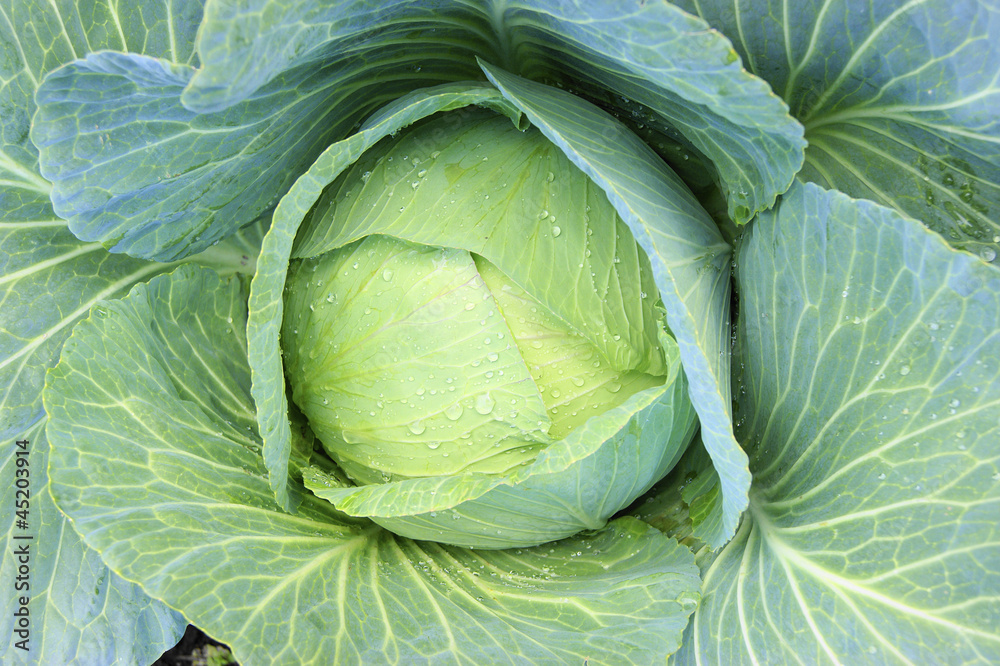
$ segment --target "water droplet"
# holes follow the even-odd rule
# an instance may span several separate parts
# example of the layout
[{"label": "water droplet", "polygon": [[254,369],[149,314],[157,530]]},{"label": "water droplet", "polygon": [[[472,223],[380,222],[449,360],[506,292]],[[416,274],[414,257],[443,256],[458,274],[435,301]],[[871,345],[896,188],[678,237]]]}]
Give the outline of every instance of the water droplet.
[{"label": "water droplet", "polygon": [[573,384],[578,387],[582,387],[583,386],[585,382],[583,378],[579,377],[573,377],[572,380]]},{"label": "water droplet", "polygon": [[445,415],[449,420],[454,421],[458,420],[462,415],[464,411],[463,407],[460,403],[456,403],[447,407],[444,411]]},{"label": "water droplet", "polygon": [[[692,613],[697,609],[699,602],[697,599],[690,597],[683,593],[678,600],[681,606],[683,613],[688,614]],[[621,535],[627,538],[631,538],[631,535]]]},{"label": "water droplet", "polygon": [[911,371],[910,367],[905,365],[900,368],[899,373],[900,375],[904,376],[908,375]]},{"label": "water droplet", "polygon": [[437,441],[433,441],[431,442],[427,442],[427,447],[432,450],[436,450],[440,447],[441,443]]},{"label": "water droplet", "polygon": [[476,412],[482,415],[486,415],[491,413],[495,405],[495,402],[488,392],[477,396],[474,402],[474,407]]},{"label": "water droplet", "polygon": [[[419,420],[409,423],[408,428],[411,433],[418,436],[425,432],[426,426]],[[437,448],[435,446],[431,448]]]},{"label": "water droplet", "polygon": [[385,269],[382,273],[382,277],[384,281],[391,281],[394,274],[393,270],[389,269]]},{"label": "water droplet", "polygon": [[622,384],[616,381],[609,383],[608,388],[609,392],[616,393],[621,390]]},{"label": "water droplet", "polygon": [[949,403],[949,407],[955,408],[959,407],[961,403],[958,399],[952,399]]},{"label": "water droplet", "polygon": [[555,177],[554,173],[552,172],[548,172],[546,176],[546,182],[550,183],[554,181]]},{"label": "water droplet", "polygon": [[558,226],[553,226],[552,229],[552,236],[554,237],[558,237],[561,233],[561,228]]},{"label": "water droplet", "polygon": [[997,254],[995,250],[988,248],[983,248],[980,252],[980,256],[984,261],[989,262],[993,262],[996,258]]},{"label": "water droplet", "polygon": [[489,352],[491,353],[487,354],[487,358],[490,362],[494,362],[498,360],[499,356],[498,353],[494,352]]}]

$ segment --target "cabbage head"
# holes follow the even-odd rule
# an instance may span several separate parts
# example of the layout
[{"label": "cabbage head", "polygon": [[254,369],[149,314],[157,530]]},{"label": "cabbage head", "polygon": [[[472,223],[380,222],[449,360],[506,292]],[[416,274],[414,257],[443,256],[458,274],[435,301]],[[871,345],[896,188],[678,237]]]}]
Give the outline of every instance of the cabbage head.
[{"label": "cabbage head", "polygon": [[[349,514],[365,516],[404,536],[482,548],[531,546],[603,527],[608,518],[644,493],[674,465],[694,434],[695,415],[688,398],[676,342],[668,333],[648,258],[603,192],[535,128],[519,129],[507,117],[483,109],[455,118],[444,115],[374,148],[332,182],[308,215],[287,280],[280,342],[293,398],[322,447],[357,486],[334,490],[325,488],[323,470],[309,469],[305,484]],[[600,484],[594,470],[606,464],[622,465],[615,476]],[[625,457],[643,461],[625,468]]]},{"label": "cabbage head", "polygon": [[4,664],[149,664],[180,639],[189,623],[228,646],[241,664],[967,664],[1000,663],[1000,150],[1000,7],[988,0],[778,2],[554,0],[146,0],[78,3],[8,0],[0,6],[0,473],[4,491]]}]

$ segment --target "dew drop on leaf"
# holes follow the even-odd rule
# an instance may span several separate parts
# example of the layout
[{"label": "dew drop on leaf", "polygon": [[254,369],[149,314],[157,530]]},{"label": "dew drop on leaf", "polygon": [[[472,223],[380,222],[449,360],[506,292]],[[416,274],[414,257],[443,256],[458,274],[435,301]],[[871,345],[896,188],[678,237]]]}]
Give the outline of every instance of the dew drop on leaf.
[{"label": "dew drop on leaf", "polygon": [[474,407],[476,412],[482,415],[486,415],[491,413],[495,405],[495,402],[488,392],[476,397]]}]

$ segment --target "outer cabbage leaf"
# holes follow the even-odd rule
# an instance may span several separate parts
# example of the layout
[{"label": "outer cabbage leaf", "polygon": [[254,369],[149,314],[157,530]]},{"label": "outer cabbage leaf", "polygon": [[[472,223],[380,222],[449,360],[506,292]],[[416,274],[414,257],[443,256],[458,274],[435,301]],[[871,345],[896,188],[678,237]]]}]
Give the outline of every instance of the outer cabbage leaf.
[{"label": "outer cabbage leaf", "polygon": [[69,1],[45,2],[38,0],[3,0],[0,8],[0,96],[0,189],[11,187],[36,191],[48,195],[50,185],[38,175],[38,154],[28,137],[31,119],[36,109],[34,95],[45,75],[60,66],[93,51],[106,50],[125,50],[170,59],[176,62],[197,65],[197,55],[193,48],[195,33],[202,14],[202,3],[198,0],[154,0],[126,5],[106,0],[95,0],[84,5]]},{"label": "outer cabbage leaf", "polygon": [[642,498],[633,504],[625,514],[634,516],[655,527],[668,536],[674,538],[694,552],[699,569],[704,573],[721,551],[712,549],[694,534],[695,527],[706,520],[720,519],[722,514],[714,506],[722,501],[718,477],[712,465],[711,458],[697,436],[670,473],[659,482]]},{"label": "outer cabbage leaf", "polygon": [[322,658],[339,663],[484,663],[649,662],[678,647],[681,630],[698,601],[698,575],[689,551],[635,519],[618,519],[605,530],[532,549],[487,553],[409,541],[335,511],[328,503],[307,494],[295,517],[283,512],[273,499],[254,424],[244,330],[246,293],[237,279],[224,282],[212,271],[185,266],[136,287],[126,299],[103,303],[76,328],[45,388],[54,470],[53,495],[81,533],[117,570],[230,646],[240,661],[299,664]]},{"label": "outer cabbage leaf", "polygon": [[[4,664],[71,664],[150,663],[181,637],[186,623],[181,616],[108,569],[96,552],[87,547],[53,503],[48,491],[47,467],[49,448],[44,432],[45,420],[39,420],[5,446],[0,453],[0,475],[12,486],[16,469],[29,469],[30,510],[27,530],[18,526],[13,511],[6,512],[0,542],[5,555],[0,566],[0,578],[8,591],[9,604],[0,621],[3,640],[1,645]],[[16,598],[27,595],[30,615],[28,650],[22,650],[15,645],[24,638],[13,631],[20,626],[13,614],[18,608]],[[30,559],[29,590],[14,591],[15,576],[19,576],[17,550],[28,546]],[[27,441],[29,466],[17,466],[16,440]],[[3,499],[13,506],[12,493]]]},{"label": "outer cabbage leaf", "polygon": [[[0,200],[5,206],[0,226],[0,425],[3,457],[13,461],[15,441],[26,437],[44,450],[45,445],[40,433],[45,419],[41,396],[45,372],[54,365],[72,328],[99,300],[122,295],[133,285],[172,268],[169,264],[154,263],[107,253],[99,244],[78,242],[67,229],[65,223],[54,216],[43,195],[11,187],[0,193]],[[45,455],[31,463],[33,502],[31,532],[39,545],[33,564],[41,574],[33,581],[32,613],[36,651],[27,656],[57,663],[103,663],[117,659],[153,660],[180,637],[185,623],[179,615],[167,613],[161,605],[141,601],[141,593],[108,570],[97,555],[82,543],[47,498]],[[224,273],[251,272],[263,234],[259,225],[239,233],[191,260],[212,266]],[[145,613],[163,625],[150,624],[148,640],[133,644],[136,633],[134,622]],[[87,610],[87,604],[67,605],[66,590],[77,589],[80,600],[86,598],[83,590],[95,589],[94,597],[86,602],[101,610]],[[0,579],[12,589],[14,568],[0,569]],[[14,504],[14,485],[6,484],[3,501]],[[94,585],[80,581],[81,571],[93,572]],[[14,516],[4,530],[6,539],[11,538]],[[25,657],[10,647],[9,659]],[[15,596],[8,595],[6,604],[14,604]],[[11,619],[12,609],[3,616]]]},{"label": "outer cabbage leaf", "polygon": [[681,359],[689,381],[689,393],[700,420],[702,438],[722,481],[721,520],[706,521],[701,526],[713,530],[702,537],[716,548],[725,544],[735,531],[741,513],[746,507],[750,479],[746,457],[733,436],[730,412],[729,357],[726,351],[729,340],[730,250],[715,225],[677,176],[645,145],[607,114],[567,93],[516,77],[484,64],[484,70],[512,102],[589,177],[602,188],[649,257],[656,283],[667,311],[667,320],[680,348]]},{"label": "outer cabbage leaf", "polygon": [[[45,371],[57,361],[61,347],[74,325],[97,301],[125,294],[130,286],[169,269],[171,264],[155,263],[107,253],[98,243],[81,243],[68,231],[64,222],[55,217],[45,199],[24,192],[8,191],[4,195],[4,204],[22,203],[21,207],[4,209],[0,226],[0,361],[0,436],[8,439],[42,416],[41,392]],[[242,231],[191,260],[226,273],[252,273],[264,230],[259,224]]]},{"label": "outer cabbage leaf", "polygon": [[[188,108],[213,112],[241,102],[287,70],[326,61],[345,52],[364,52],[370,45],[392,40],[403,30],[414,49],[427,40],[448,38],[448,46],[418,62],[401,63],[398,72],[414,66],[413,76],[429,81],[428,66],[459,45],[476,44],[470,52],[514,72],[534,79],[555,80],[660,126],[712,158],[729,198],[729,214],[741,224],[768,206],[786,189],[802,163],[802,127],[788,115],[786,106],[760,81],[741,68],[729,42],[699,19],[663,2],[637,3],[628,9],[616,2],[478,0],[470,3],[427,2],[421,3],[356,0],[331,4],[288,3],[277,0],[256,0],[244,3],[209,3],[198,47],[204,67],[197,73],[183,99]],[[253,57],[268,52],[268,58]]]},{"label": "outer cabbage leaf", "polygon": [[749,511],[737,535],[705,572],[704,597],[681,655],[683,663],[994,663],[1000,660],[1000,637],[996,632],[1000,602],[1000,386],[1000,272],[969,255],[952,250],[937,235],[889,209],[809,185],[796,185],[773,212],[760,216],[744,237],[737,261],[741,305],[737,350],[739,394],[738,433],[749,451],[754,478]]},{"label": "outer cabbage leaf", "polygon": [[[774,203],[775,197],[786,190],[802,163],[802,127],[789,116],[787,107],[762,82],[741,67],[729,41],[697,17],[683,12],[668,2],[580,2],[576,0],[492,1],[496,31],[507,39],[505,59],[493,62],[515,73],[535,80],[556,81],[578,94],[589,96],[635,121],[681,141],[711,161],[726,199],[729,217],[740,225]],[[603,138],[613,142],[614,133]]]},{"label": "outer cabbage leaf", "polygon": [[[449,11],[460,14],[456,6],[435,17],[435,31],[416,35],[412,22],[426,18],[424,9],[408,2],[393,16],[377,19],[360,34],[352,30],[332,35],[324,61],[290,63],[242,100],[207,110],[191,100],[192,78],[205,70],[139,54],[102,52],[71,63],[46,78],[38,90],[39,109],[32,127],[32,139],[41,150],[42,174],[54,183],[52,198],[56,213],[67,219],[77,237],[111,246],[114,251],[169,262],[198,252],[253,221],[268,216],[280,198],[328,145],[340,138],[373,110],[417,87],[470,78],[477,72],[472,54],[485,52],[477,33],[447,21]],[[265,41],[252,40],[256,51],[239,55],[244,64],[270,62],[260,55],[272,49]],[[211,6],[199,33],[202,44],[212,43],[217,7]],[[348,18],[351,8],[337,3],[328,10]],[[236,88],[244,84],[231,68],[225,75]],[[449,43],[449,51],[441,51],[441,42]],[[276,24],[265,35],[275,37]]]},{"label": "outer cabbage leaf", "polygon": [[730,37],[749,70],[768,81],[806,127],[807,149],[802,179],[887,205],[923,221],[951,244],[993,262],[1000,248],[1000,125],[996,111],[1000,97],[1000,6],[989,0],[874,2],[867,0],[811,0],[792,4],[775,0],[749,3],[730,0],[681,0],[676,3],[699,14]]},{"label": "outer cabbage leaf", "polygon": [[[99,245],[79,242],[53,213],[49,200],[50,185],[38,172],[38,153],[28,138],[37,85],[53,69],[94,49],[124,49],[196,64],[193,39],[201,13],[201,2],[146,2],[141,6],[99,1],[89,3],[7,0],[0,3],[0,437],[4,479],[13,479],[16,440],[30,440],[31,505],[28,532],[34,539],[31,588],[32,650],[26,653],[13,647],[12,621],[17,594],[4,596],[0,659],[7,663],[108,663],[114,661],[150,662],[180,637],[185,621],[106,568],[97,554],[84,545],[48,498],[46,474],[47,446],[42,430],[45,422],[40,396],[45,371],[54,363],[71,328],[97,300],[126,292],[127,288],[166,267],[109,255]],[[4,553],[14,552],[13,535],[23,535],[12,513],[3,526]],[[14,558],[4,557],[0,580],[6,589],[14,590]],[[4,506],[14,505],[14,484],[4,484]],[[237,250],[251,264],[256,248]]]}]

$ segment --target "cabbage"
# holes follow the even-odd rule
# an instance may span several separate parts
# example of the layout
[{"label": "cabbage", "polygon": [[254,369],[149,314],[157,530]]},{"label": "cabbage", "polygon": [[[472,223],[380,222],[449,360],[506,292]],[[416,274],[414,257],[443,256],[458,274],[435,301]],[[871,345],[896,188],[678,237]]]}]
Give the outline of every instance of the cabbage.
[{"label": "cabbage", "polygon": [[6,505],[4,663],[149,663],[181,638],[188,621],[229,646],[240,663],[707,663],[998,663],[1000,443],[1000,161],[996,108],[1000,16],[986,0],[893,3],[841,0],[790,7],[772,2],[418,1],[68,3],[9,0],[0,13],[0,424],[0,472]]}]

